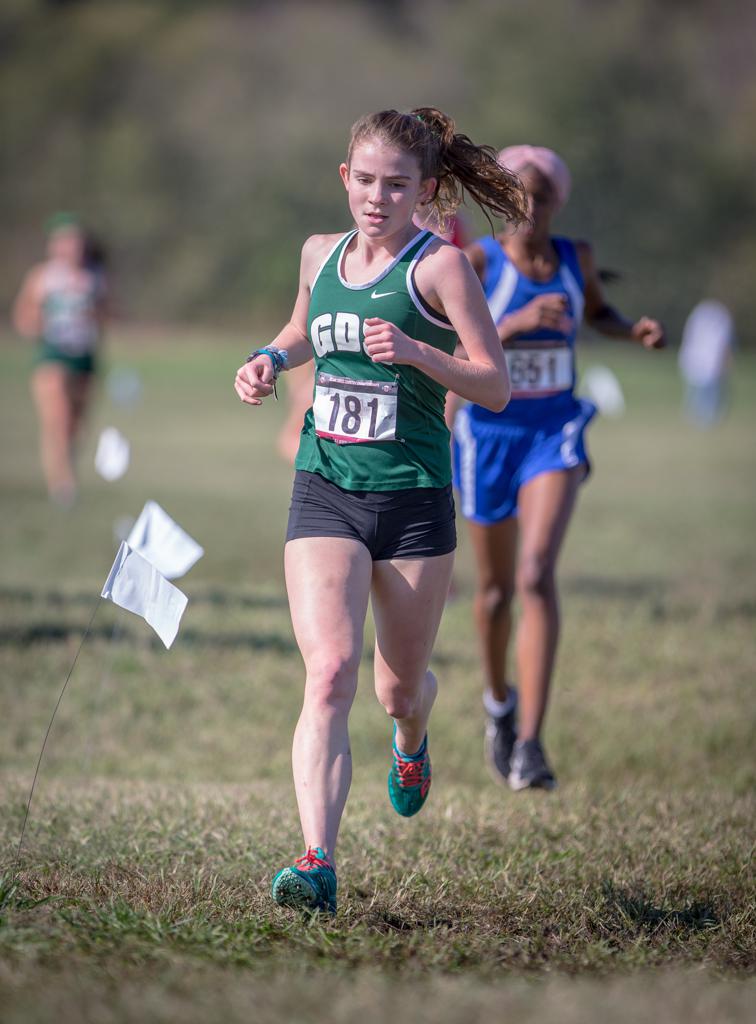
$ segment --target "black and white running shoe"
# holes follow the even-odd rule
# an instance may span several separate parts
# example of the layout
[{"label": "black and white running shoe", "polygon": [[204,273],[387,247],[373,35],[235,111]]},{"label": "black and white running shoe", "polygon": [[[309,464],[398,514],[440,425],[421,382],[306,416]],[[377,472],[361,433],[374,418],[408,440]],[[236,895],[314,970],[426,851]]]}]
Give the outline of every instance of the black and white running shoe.
[{"label": "black and white running shoe", "polygon": [[517,714],[516,691],[510,686],[510,692],[514,694],[515,699],[510,710],[499,716],[487,713],[484,746],[485,757],[490,773],[495,781],[502,784],[506,784],[510,773],[510,764],[513,750],[517,736],[516,720]]},{"label": "black and white running shoe", "polygon": [[508,781],[510,786],[515,792],[528,788],[537,788],[551,790],[556,787],[556,779],[547,761],[539,739],[532,739],[524,741],[519,741],[514,744]]}]

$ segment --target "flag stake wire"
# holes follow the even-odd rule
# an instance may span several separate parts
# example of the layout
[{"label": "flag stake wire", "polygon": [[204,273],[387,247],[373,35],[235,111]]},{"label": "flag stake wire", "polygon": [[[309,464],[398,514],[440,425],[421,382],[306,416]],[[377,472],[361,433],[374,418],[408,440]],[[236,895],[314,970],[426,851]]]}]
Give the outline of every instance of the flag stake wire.
[{"label": "flag stake wire", "polygon": [[[110,658],[100,679],[99,685],[92,704],[92,718],[96,721],[99,717],[104,697],[112,677],[115,660],[115,644],[121,639],[122,625],[122,617],[118,617],[114,623],[109,643],[110,651]],[[95,743],[95,731],[90,729],[86,752],[83,762],[83,770],[85,775],[89,775],[91,770]]]},{"label": "flag stake wire", "polygon": [[103,596],[99,596],[97,601],[66,678],[48,725],[37,762],[26,806],[22,827],[11,875],[11,879],[15,878],[18,867],[24,837],[36,784],[47,741],[49,736],[57,713],[77,662],[84,643],[90,631]]}]

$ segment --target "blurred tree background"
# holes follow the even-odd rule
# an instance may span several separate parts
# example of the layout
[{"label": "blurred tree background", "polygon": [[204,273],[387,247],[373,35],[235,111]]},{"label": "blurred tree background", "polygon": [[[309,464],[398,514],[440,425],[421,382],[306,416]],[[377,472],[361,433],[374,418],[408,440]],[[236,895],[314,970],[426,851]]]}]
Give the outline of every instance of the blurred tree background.
[{"label": "blurred tree background", "polygon": [[756,7],[731,0],[539,0],[336,0],[296,2],[4,0],[0,13],[0,110],[2,117],[0,300],[6,310],[25,269],[41,255],[43,222],[56,209],[77,209],[111,249],[119,305],[131,319],[248,323],[287,313],[295,293],[299,246],[308,232],[346,229],[350,222],[336,169],[344,153],[349,126],[362,112],[431,103],[447,110],[473,139],[499,146],[524,141],[552,146],[565,157],[573,172],[575,192],[558,228],[594,241],[600,264],[624,274],[611,295],[630,312],[660,315],[676,335],[689,308],[705,294],[733,305],[742,341],[756,343],[756,200],[752,177],[756,159]]}]

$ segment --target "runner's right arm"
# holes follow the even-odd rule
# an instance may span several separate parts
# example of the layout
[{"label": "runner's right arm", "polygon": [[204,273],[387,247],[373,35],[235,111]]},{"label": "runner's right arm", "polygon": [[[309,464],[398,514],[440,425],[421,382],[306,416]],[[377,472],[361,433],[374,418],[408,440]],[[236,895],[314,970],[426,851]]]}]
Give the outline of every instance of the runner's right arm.
[{"label": "runner's right arm", "polygon": [[571,328],[572,322],[567,312],[567,298],[561,294],[548,293],[536,297],[518,309],[504,316],[497,325],[499,336],[504,344],[519,335],[545,329],[567,333]]},{"label": "runner's right arm", "polygon": [[41,332],[41,287],[42,269],[40,265],[31,269],[24,278],[21,288],[13,306],[12,315],[13,324],[18,333],[25,337],[38,337]]},{"label": "runner's right arm", "polygon": [[[302,248],[299,285],[296,301],[290,320],[271,342],[271,346],[288,352],[288,368],[294,368],[304,364],[313,358],[312,346],[307,333],[307,323],[312,281],[317,270],[336,236],[316,235],[307,239]],[[273,370],[271,358],[261,355],[239,367],[237,371],[234,386],[237,394],[242,401],[251,405],[260,405],[263,399],[273,392]]]},{"label": "runner's right arm", "polygon": [[[519,309],[503,317],[496,325],[500,340],[505,344],[520,334],[542,329],[558,330],[563,331],[569,329],[569,324],[565,325],[566,302],[563,295],[548,294],[537,297]],[[478,242],[472,242],[464,251],[481,283],[485,282],[486,266],[486,252]]]}]

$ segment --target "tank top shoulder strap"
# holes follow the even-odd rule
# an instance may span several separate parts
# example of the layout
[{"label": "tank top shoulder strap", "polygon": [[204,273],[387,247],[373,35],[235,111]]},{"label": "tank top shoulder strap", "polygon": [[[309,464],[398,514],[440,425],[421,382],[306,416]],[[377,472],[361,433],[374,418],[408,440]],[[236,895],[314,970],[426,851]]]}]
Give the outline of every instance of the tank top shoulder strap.
[{"label": "tank top shoulder strap", "polygon": [[572,304],[574,318],[579,323],[582,318],[584,306],[584,280],[574,242],[569,239],[561,237],[553,237],[552,242],[560,259],[559,276]]},{"label": "tank top shoulder strap", "polygon": [[450,319],[430,305],[419,291],[415,279],[415,273],[417,266],[426,250],[439,237],[433,231],[425,231],[405,253],[398,267],[405,275],[405,286],[416,308],[426,320],[448,331],[453,329]]},{"label": "tank top shoulder strap", "polygon": [[476,241],[483,251],[485,258],[485,269],[482,282],[484,291],[494,322],[498,324],[507,311],[519,280],[519,274],[514,265],[509,259],[499,241],[491,236],[484,236]]},{"label": "tank top shoulder strap", "polygon": [[490,235],[485,235],[476,240],[476,244],[482,249],[486,259],[487,271],[490,265],[491,269],[495,270],[499,269],[507,259],[506,255],[502,246],[498,240]]},{"label": "tank top shoulder strap", "polygon": [[499,254],[504,258],[504,253],[501,245],[498,240],[490,235],[484,235],[476,240],[476,244],[483,250],[487,260],[495,259]]},{"label": "tank top shoulder strap", "polygon": [[310,289],[312,293],[316,283],[327,268],[337,274],[338,263],[344,248],[356,233],[356,229],[353,229],[340,236],[330,249],[320,264],[311,284]]},{"label": "tank top shoulder strap", "polygon": [[478,239],[475,243],[482,249],[485,259],[485,269],[483,279],[483,285],[486,296],[492,295],[500,280],[505,268],[509,261],[499,241],[489,234]]},{"label": "tank top shoulder strap", "polygon": [[413,262],[420,258],[424,252],[438,236],[432,231],[426,229],[419,234],[404,252],[401,257],[400,263],[408,264]]},{"label": "tank top shoulder strap", "polygon": [[568,268],[581,289],[584,287],[584,280],[577,253],[577,249],[573,241],[564,237],[553,237],[552,240],[554,246],[560,259],[560,263]]}]

